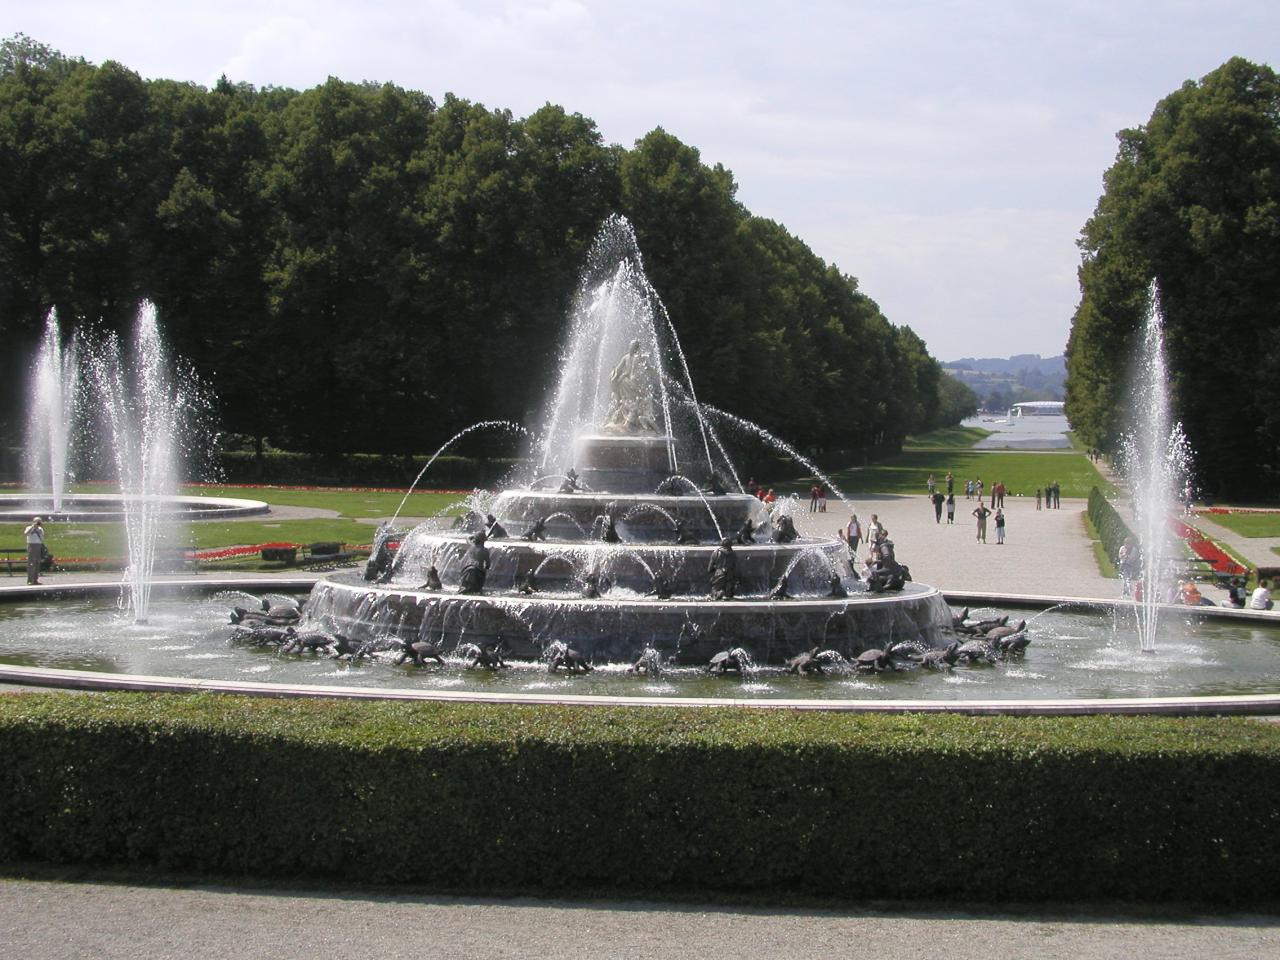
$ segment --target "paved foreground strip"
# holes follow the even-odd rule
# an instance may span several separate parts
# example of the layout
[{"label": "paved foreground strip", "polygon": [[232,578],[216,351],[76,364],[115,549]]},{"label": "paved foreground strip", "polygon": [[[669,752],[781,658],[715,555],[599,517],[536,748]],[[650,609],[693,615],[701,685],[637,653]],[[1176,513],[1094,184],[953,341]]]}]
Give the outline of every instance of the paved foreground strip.
[{"label": "paved foreground strip", "polygon": [[555,957],[564,960],[634,957],[717,960],[723,958],[766,957],[776,960],[854,956],[890,960],[941,956],[956,960],[1036,957],[1040,960],[1117,960],[1208,957],[1223,960],[1280,956],[1280,915],[1175,915],[1167,913],[1103,914],[1039,908],[1025,912],[979,913],[963,911],[857,908],[845,911],[654,904],[649,902],[463,898],[296,891],[254,892],[227,888],[0,880],[0,929],[5,955],[30,960],[192,958],[414,958]]}]

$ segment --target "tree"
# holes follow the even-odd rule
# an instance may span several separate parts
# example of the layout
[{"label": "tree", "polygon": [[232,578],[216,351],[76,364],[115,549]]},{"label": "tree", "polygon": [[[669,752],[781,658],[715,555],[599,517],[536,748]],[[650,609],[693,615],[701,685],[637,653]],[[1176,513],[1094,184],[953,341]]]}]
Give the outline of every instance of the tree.
[{"label": "tree", "polygon": [[1081,301],[1076,311],[1068,351],[1067,411],[1084,442],[1113,450],[1124,425],[1127,373],[1145,311],[1148,285],[1154,280],[1164,321],[1175,409],[1196,452],[1201,481],[1213,492],[1239,496],[1273,490],[1280,463],[1280,354],[1274,344],[1280,318],[1280,83],[1272,70],[1235,57],[1198,82],[1189,82],[1159,103],[1146,127],[1120,132],[1120,153],[1105,179],[1105,192],[1082,234]]}]

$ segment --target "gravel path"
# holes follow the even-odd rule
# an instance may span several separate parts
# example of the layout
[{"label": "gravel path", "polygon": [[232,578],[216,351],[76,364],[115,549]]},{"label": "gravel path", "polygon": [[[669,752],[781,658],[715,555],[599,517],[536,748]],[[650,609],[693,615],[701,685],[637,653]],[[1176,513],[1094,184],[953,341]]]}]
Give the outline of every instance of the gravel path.
[{"label": "gravel path", "polygon": [[933,957],[967,960],[1034,957],[1040,960],[1115,960],[1210,957],[1221,960],[1280,956],[1280,917],[1258,915],[1131,917],[1046,910],[1032,914],[860,909],[832,911],[651,904],[645,902],[500,900],[196,888],[0,880],[0,928],[6,956],[35,960],[237,957],[242,958],[475,958],[554,957],[561,960],[641,957],[685,960],[748,957],[791,958],[872,957],[882,960]]},{"label": "gravel path", "polygon": [[1007,524],[1005,545],[997,545],[993,519],[989,516],[987,544],[976,541],[976,520],[971,514],[978,501],[957,497],[955,523],[948,526],[944,509],[942,524],[936,523],[932,503],[924,496],[866,496],[853,499],[849,508],[832,499],[825,514],[809,513],[803,500],[795,520],[802,533],[832,536],[848,522],[850,509],[855,510],[865,527],[875,513],[893,541],[898,560],[909,565],[913,579],[949,590],[1064,596],[1113,600],[1120,594],[1119,582],[1101,576],[1083,525],[1087,501],[1063,499],[1061,509],[1036,511],[1034,498],[1006,498],[1005,505]]}]

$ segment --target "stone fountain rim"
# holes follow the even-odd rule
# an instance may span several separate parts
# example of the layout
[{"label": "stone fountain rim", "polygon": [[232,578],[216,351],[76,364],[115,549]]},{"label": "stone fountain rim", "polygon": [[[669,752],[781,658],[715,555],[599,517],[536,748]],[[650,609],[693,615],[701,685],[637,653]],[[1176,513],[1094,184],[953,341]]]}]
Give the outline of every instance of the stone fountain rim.
[{"label": "stone fountain rim", "polygon": [[[54,514],[51,509],[41,514],[42,506],[30,506],[33,502],[42,503],[51,499],[51,495],[43,493],[0,493],[0,522],[29,522],[32,516],[40,515],[48,522],[121,522],[125,517],[124,504],[132,502],[151,502],[163,504],[165,518],[180,519],[230,519],[268,514],[271,508],[268,503],[251,499],[207,496],[98,494],[90,493],[67,494],[63,496],[63,510]],[[73,506],[77,504],[120,504],[122,509],[108,510],[76,511]],[[28,505],[21,510],[7,505],[19,503]]]},{"label": "stone fountain rim", "polygon": [[[257,696],[484,703],[514,705],[627,706],[681,708],[700,707],[855,713],[926,713],[972,715],[1049,716],[1112,715],[1280,715],[1280,694],[1217,695],[1197,697],[1158,697],[992,700],[815,700],[648,697],[614,697],[595,695],[531,694],[389,688],[353,688],[316,685],[207,680],[0,665],[0,684],[20,684],[60,689],[165,692],[205,692]],[[209,593],[221,590],[306,591],[325,576],[275,577],[209,579],[188,577],[155,581],[152,591]],[[1034,608],[1064,605],[1086,608],[1115,608],[1126,603],[1112,598],[1091,598],[937,590],[948,602]],[[107,593],[121,589],[119,580],[60,585],[54,584],[0,586],[0,602]],[[1234,619],[1278,625],[1280,618],[1276,614],[1227,608],[1162,605],[1179,612],[1209,619]]]}]

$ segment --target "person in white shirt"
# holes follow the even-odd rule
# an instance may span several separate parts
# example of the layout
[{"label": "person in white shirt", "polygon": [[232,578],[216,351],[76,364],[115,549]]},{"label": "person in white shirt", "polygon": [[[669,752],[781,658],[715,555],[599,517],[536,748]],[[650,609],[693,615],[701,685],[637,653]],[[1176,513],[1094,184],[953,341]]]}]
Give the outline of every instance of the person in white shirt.
[{"label": "person in white shirt", "polygon": [[32,524],[25,528],[24,533],[26,539],[27,553],[27,583],[33,585],[39,584],[39,574],[44,552],[44,532],[41,518],[38,516],[33,518]]},{"label": "person in white shirt", "polygon": [[1273,606],[1273,602],[1270,596],[1269,585],[1268,580],[1260,580],[1258,586],[1253,592],[1250,599],[1249,608],[1255,610],[1270,610]]}]

